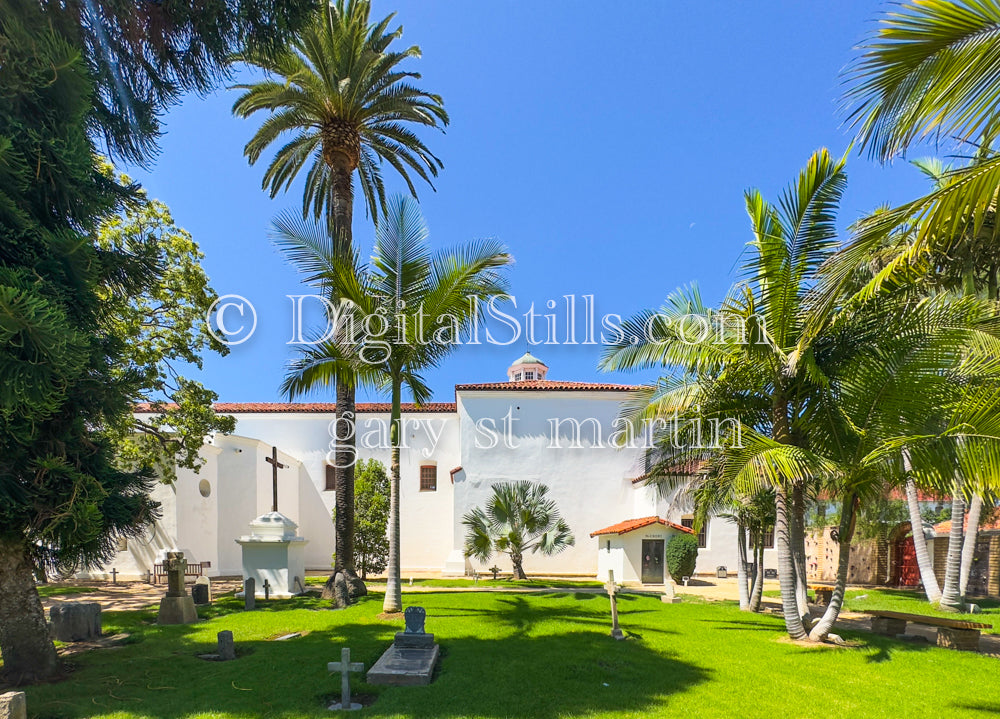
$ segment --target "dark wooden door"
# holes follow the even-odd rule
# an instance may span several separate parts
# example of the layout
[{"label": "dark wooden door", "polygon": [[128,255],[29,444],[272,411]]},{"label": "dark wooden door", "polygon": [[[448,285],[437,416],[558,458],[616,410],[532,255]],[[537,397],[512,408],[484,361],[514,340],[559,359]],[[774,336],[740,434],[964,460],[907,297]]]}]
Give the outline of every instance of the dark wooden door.
[{"label": "dark wooden door", "polygon": [[901,586],[918,586],[920,582],[920,576],[913,539],[911,536],[900,540],[896,544],[895,553],[895,564],[893,571],[894,584]]},{"label": "dark wooden door", "polygon": [[641,582],[644,584],[664,584],[664,540],[642,540],[642,549]]}]

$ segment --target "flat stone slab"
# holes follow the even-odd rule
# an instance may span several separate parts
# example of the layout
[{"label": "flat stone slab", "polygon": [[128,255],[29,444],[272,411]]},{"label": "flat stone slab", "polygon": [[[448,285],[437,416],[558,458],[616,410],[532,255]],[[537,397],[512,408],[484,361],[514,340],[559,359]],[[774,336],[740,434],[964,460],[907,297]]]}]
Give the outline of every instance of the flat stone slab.
[{"label": "flat stone slab", "polygon": [[366,678],[367,683],[384,685],[403,686],[426,685],[430,683],[440,650],[439,644],[423,648],[400,647],[394,644],[386,651],[367,673]]}]

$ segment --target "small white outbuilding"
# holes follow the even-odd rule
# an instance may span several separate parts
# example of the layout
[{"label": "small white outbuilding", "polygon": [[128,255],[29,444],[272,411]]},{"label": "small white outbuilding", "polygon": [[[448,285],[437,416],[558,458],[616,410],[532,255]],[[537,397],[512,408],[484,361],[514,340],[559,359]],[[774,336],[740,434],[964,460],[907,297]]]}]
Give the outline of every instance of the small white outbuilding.
[{"label": "small white outbuilding", "polygon": [[609,569],[614,572],[615,581],[656,585],[662,585],[668,575],[665,562],[665,550],[667,542],[674,536],[680,534],[694,534],[692,529],[668,521],[658,516],[630,519],[593,532],[589,536],[599,538],[597,579],[607,582]]}]

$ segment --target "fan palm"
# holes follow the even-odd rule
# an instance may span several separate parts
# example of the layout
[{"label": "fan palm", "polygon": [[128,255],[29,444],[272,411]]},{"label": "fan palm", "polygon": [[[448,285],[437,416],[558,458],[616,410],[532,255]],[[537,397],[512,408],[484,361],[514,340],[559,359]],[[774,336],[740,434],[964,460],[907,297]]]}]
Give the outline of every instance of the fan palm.
[{"label": "fan palm", "polygon": [[[405,61],[421,56],[417,45],[399,51],[392,46],[402,36],[402,28],[390,29],[394,14],[373,23],[368,0],[336,0],[325,5],[306,26],[279,53],[246,51],[232,58],[264,72],[266,80],[235,86],[243,92],[236,101],[232,112],[245,119],[261,111],[269,114],[243,151],[253,165],[268,148],[283,140],[264,173],[263,184],[272,197],[288,189],[301,171],[306,170],[302,216],[326,217],[332,242],[328,250],[351,258],[354,180],[357,173],[367,213],[377,222],[386,201],[381,166],[386,162],[401,176],[415,196],[414,176],[430,184],[442,164],[411,128],[420,126],[442,129],[449,121],[441,98],[414,85],[421,75],[403,67]],[[354,594],[364,593],[364,583],[356,576],[353,544],[354,480],[353,475],[354,435],[338,440],[337,464],[336,570],[346,574]],[[355,384],[349,372],[342,373],[336,387],[337,419],[354,416]]]},{"label": "fan palm", "polygon": [[464,516],[462,522],[466,527],[465,554],[486,563],[494,553],[507,553],[511,558],[514,579],[521,580],[527,579],[523,566],[524,554],[537,552],[547,556],[556,555],[574,544],[574,539],[567,523],[561,517],[555,502],[547,496],[547,485],[526,481],[492,484],[492,494],[484,508],[476,507]]},{"label": "fan palm", "polygon": [[[406,197],[391,198],[377,226],[371,265],[363,265],[338,253],[331,254],[318,272],[342,300],[340,320],[346,329],[333,338],[304,347],[290,367],[282,388],[292,397],[336,383],[343,374],[352,374],[360,382],[391,393],[390,543],[384,608],[387,613],[401,611],[400,554],[400,438],[401,398],[404,384],[418,404],[428,401],[430,392],[419,373],[440,363],[460,343],[460,337],[483,309],[484,302],[470,302],[471,297],[485,298],[506,292],[507,285],[503,269],[512,259],[496,240],[483,240],[431,256],[427,246],[428,231],[415,201]],[[329,241],[316,243],[316,236],[322,232],[315,225],[312,231],[282,233],[277,243],[294,258],[302,253],[316,258],[330,247]],[[394,326],[382,336],[373,336],[366,333],[367,317],[393,318]]]}]

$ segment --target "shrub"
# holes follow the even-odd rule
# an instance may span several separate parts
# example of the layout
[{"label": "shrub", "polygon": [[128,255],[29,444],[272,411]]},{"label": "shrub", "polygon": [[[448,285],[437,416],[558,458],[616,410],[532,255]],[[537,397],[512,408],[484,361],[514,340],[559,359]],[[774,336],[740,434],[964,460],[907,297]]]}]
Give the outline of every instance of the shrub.
[{"label": "shrub", "polygon": [[696,564],[698,549],[698,542],[695,536],[688,534],[678,534],[669,541],[665,551],[667,568],[671,576],[675,581],[679,581],[686,576],[692,576]]}]

